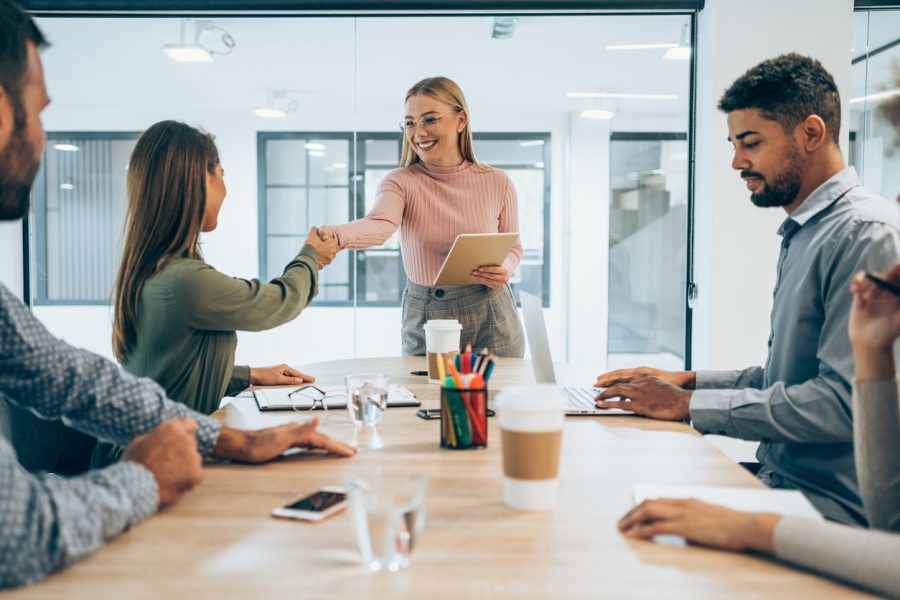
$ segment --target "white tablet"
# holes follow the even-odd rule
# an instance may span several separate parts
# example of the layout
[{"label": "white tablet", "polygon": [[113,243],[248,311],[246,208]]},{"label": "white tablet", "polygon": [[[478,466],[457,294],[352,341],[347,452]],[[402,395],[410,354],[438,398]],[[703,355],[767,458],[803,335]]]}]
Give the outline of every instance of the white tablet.
[{"label": "white tablet", "polygon": [[467,285],[476,283],[471,275],[472,271],[482,266],[489,266],[502,265],[520,235],[516,232],[510,233],[462,234],[457,236],[433,284],[434,286],[451,285]]}]

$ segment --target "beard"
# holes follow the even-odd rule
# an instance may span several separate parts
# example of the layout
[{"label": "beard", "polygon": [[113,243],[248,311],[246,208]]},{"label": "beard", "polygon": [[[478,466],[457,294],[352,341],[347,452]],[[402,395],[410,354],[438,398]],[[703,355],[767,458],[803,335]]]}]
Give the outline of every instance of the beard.
[{"label": "beard", "polygon": [[763,183],[762,189],[751,194],[751,202],[758,207],[783,207],[792,203],[796,198],[801,188],[802,170],[799,150],[791,144],[788,154],[785,168],[780,172],[774,175],[771,182],[767,181],[760,173],[749,171],[741,171],[741,177],[754,176],[759,178]]},{"label": "beard", "polygon": [[14,128],[8,145],[0,154],[0,220],[18,220],[28,213],[31,188],[40,164],[40,160],[26,136],[24,112],[21,108],[14,105]]}]

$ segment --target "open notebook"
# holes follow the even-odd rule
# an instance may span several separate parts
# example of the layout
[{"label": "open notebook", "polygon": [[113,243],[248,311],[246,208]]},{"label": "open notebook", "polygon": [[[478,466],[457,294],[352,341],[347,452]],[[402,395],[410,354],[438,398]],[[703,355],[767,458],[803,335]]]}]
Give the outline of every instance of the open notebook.
[{"label": "open notebook", "polygon": [[[822,521],[822,516],[800,491],[790,490],[693,485],[641,484],[634,484],[633,489],[635,506],[648,499],[694,499],[740,511],[774,513],[786,516],[796,516]],[[658,543],[676,545],[685,545],[685,540],[679,535],[658,535],[653,539]]]},{"label": "open notebook", "polygon": [[[314,410],[329,409],[341,409],[347,407],[347,396],[344,386],[311,386],[310,385],[295,387],[265,388],[257,389],[252,392],[260,411]],[[409,389],[400,385],[393,384],[389,386],[387,407],[416,406],[422,404]]]}]

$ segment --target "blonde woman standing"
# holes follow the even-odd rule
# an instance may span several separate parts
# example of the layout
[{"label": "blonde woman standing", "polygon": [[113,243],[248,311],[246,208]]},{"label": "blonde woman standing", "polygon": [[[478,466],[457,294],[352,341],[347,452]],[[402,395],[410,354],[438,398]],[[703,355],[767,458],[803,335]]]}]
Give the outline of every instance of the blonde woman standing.
[{"label": "blonde woman standing", "polygon": [[403,295],[402,316],[402,350],[404,355],[425,355],[424,325],[429,319],[458,319],[462,325],[461,344],[472,343],[475,348],[489,347],[499,356],[521,358],[524,354],[524,337],[509,282],[510,277],[521,261],[522,247],[518,241],[501,265],[483,266],[472,273],[476,284],[468,285],[431,287],[457,235],[465,233],[518,232],[517,196],[513,184],[504,172],[479,163],[474,154],[468,107],[458,84],[445,77],[431,77],[416,83],[406,94],[406,114],[399,124],[403,132],[401,166],[387,175],[378,188],[375,206],[364,218],[342,225],[323,226],[318,231],[322,237],[336,239],[340,248],[360,249],[380,245],[400,227],[403,262],[409,282]]}]

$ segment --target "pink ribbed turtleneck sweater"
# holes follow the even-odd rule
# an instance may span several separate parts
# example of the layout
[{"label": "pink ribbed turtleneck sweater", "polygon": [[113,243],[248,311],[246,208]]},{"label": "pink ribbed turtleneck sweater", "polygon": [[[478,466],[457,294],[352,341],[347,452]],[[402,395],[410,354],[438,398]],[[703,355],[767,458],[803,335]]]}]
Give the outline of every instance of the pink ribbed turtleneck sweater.
[{"label": "pink ribbed turtleneck sweater", "polygon": [[[341,248],[366,248],[382,244],[400,227],[400,238],[404,264],[408,278],[416,284],[431,286],[458,233],[477,233],[518,232],[517,196],[512,183],[504,172],[465,161],[456,167],[441,167],[419,162],[393,171],[386,176],[379,186],[375,206],[365,218],[345,224],[320,227],[323,233],[335,236]],[[522,253],[521,244],[518,240],[503,263],[511,273],[519,265]]]}]

